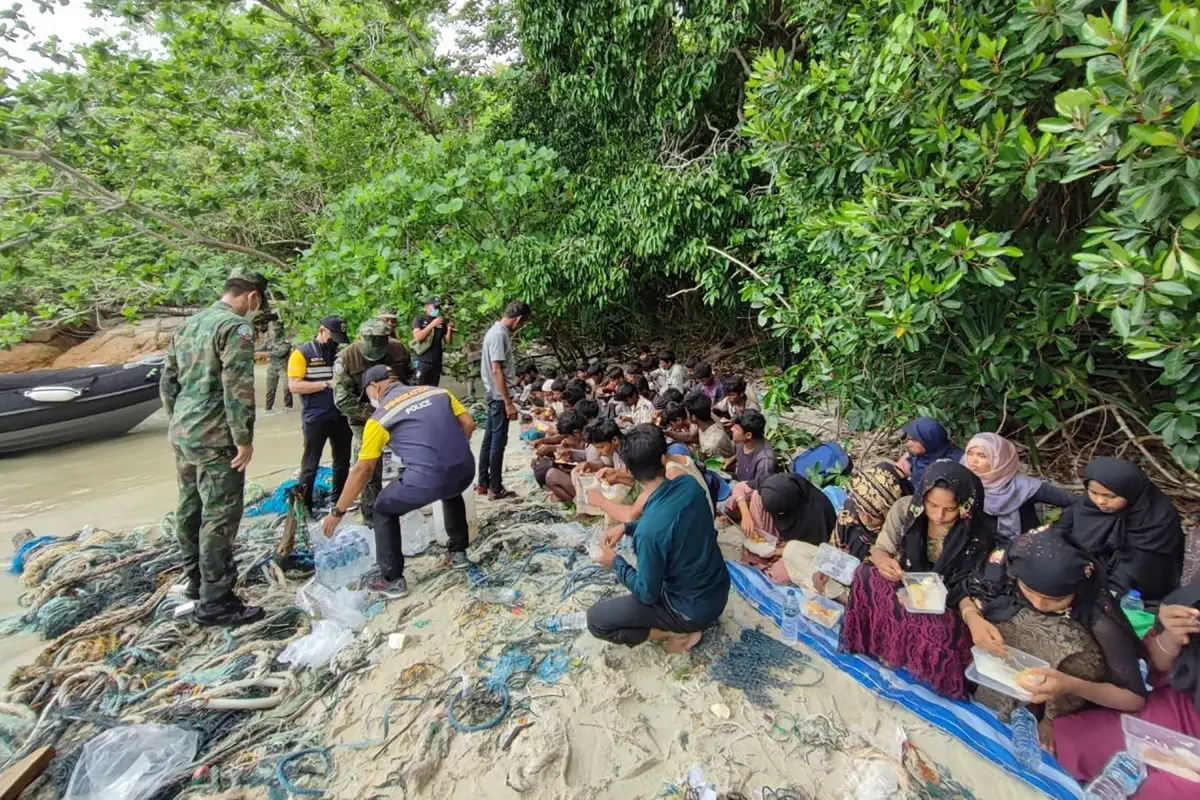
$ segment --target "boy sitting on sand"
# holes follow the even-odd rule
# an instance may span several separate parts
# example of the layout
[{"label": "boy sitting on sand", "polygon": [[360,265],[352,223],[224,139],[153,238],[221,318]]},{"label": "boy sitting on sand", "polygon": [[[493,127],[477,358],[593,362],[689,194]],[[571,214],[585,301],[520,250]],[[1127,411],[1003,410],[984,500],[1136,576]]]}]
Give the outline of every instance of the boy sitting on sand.
[{"label": "boy sitting on sand", "polygon": [[[646,495],[639,520],[610,528],[592,560],[613,572],[631,593],[597,602],[587,613],[589,631],[598,638],[632,647],[649,640],[666,640],[666,651],[676,653],[688,651],[701,641],[702,631],[722,614],[728,599],[730,580],[717,541],[708,496],[696,481],[688,479],[667,480],[665,473],[667,442],[663,432],[653,425],[639,425],[622,439],[619,455]],[[631,535],[638,565],[636,569],[614,551],[623,535]]]}]

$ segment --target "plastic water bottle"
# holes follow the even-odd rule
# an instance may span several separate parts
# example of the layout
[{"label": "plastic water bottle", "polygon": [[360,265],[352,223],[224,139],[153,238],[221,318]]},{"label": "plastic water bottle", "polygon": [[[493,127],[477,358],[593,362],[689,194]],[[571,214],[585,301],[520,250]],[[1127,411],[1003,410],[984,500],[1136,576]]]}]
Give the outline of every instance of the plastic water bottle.
[{"label": "plastic water bottle", "polygon": [[545,621],[544,626],[546,631],[553,633],[585,630],[587,627],[587,616],[585,612],[576,612],[572,613],[551,616]]},{"label": "plastic water bottle", "polygon": [[1132,611],[1144,611],[1144,604],[1139,590],[1132,589],[1121,598],[1120,605],[1122,609]]},{"label": "plastic water bottle", "polygon": [[515,606],[518,602],[520,597],[520,590],[509,588],[481,588],[472,593],[473,597],[484,602],[502,605],[509,607]]},{"label": "plastic water bottle", "polygon": [[1016,761],[1027,771],[1036,771],[1042,763],[1042,753],[1038,735],[1036,719],[1028,709],[1021,707],[1009,715],[1013,733],[1013,750]]},{"label": "plastic water bottle", "polygon": [[801,624],[801,605],[798,591],[792,587],[786,590],[783,608],[782,634],[785,641],[794,642],[798,640]]},{"label": "plastic water bottle", "polygon": [[341,588],[362,576],[370,567],[374,560],[373,538],[369,530],[359,525],[350,525],[344,527],[334,538],[317,544],[314,556],[314,562],[320,582],[331,588]]},{"label": "plastic water bottle", "polygon": [[1085,797],[1100,800],[1122,800],[1135,794],[1147,777],[1147,769],[1145,763],[1125,750],[1111,756],[1100,774],[1089,783],[1085,789]]}]

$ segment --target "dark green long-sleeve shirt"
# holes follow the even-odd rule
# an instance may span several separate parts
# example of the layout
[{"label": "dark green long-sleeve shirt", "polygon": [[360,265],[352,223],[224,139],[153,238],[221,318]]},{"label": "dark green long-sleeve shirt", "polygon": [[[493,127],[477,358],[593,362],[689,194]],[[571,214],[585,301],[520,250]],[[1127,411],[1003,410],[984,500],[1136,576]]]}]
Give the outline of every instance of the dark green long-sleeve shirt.
[{"label": "dark green long-sleeve shirt", "polygon": [[673,610],[693,621],[704,624],[715,620],[725,608],[730,586],[729,575],[717,543],[710,503],[706,493],[696,481],[686,477],[662,482],[646,501],[640,520],[626,525],[625,532],[632,537],[638,564],[636,569],[619,555],[614,558],[613,569],[619,580],[644,604],[652,605],[664,598]]}]

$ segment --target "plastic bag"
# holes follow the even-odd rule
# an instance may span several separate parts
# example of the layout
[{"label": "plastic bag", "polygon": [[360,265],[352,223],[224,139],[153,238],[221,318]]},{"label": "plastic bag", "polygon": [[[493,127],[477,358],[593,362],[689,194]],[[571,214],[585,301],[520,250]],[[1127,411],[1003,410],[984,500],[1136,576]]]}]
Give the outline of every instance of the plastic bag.
[{"label": "plastic bag", "polygon": [[331,589],[314,578],[297,590],[296,597],[296,605],[312,617],[318,619],[333,621],[352,631],[356,631],[365,624],[366,618],[363,612],[367,604],[368,597],[366,591],[355,591],[345,588]]},{"label": "plastic bag", "polygon": [[583,544],[595,536],[590,535],[588,529],[578,522],[571,522],[567,523],[556,523],[549,526],[548,530],[562,546],[575,547]]},{"label": "plastic bag", "polygon": [[900,787],[899,778],[895,767],[887,761],[874,759],[864,762],[858,762],[858,768],[847,777],[844,794],[844,800],[889,800],[900,795]]},{"label": "plastic bag", "polygon": [[296,666],[317,668],[325,666],[341,651],[353,644],[355,637],[353,632],[336,621],[326,620],[319,620],[314,623],[312,633],[290,643],[278,657],[278,661]]},{"label": "plastic bag", "polygon": [[151,797],[173,777],[186,770],[195,758],[200,742],[199,734],[176,726],[153,724],[140,724],[109,729],[86,743],[71,775],[63,800],[144,800]]},{"label": "plastic bag", "polygon": [[400,519],[401,539],[401,548],[404,555],[410,557],[422,554],[430,547],[433,538],[433,534],[421,511],[417,510],[407,514]]}]

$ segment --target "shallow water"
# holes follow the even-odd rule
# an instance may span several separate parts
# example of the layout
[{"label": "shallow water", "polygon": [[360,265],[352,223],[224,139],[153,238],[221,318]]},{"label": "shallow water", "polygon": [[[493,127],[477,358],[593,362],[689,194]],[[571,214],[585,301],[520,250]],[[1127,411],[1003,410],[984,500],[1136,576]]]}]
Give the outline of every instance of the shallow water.
[{"label": "shallow water", "polygon": [[[87,525],[116,530],[157,523],[176,503],[176,477],[173,453],[167,441],[167,418],[161,409],[133,430],[120,437],[48,449],[0,459],[0,561],[7,565],[13,551],[12,538],[20,530],[28,528],[36,535],[67,535]],[[278,397],[275,412],[264,412],[265,365],[256,367],[259,412],[256,423],[253,458],[248,469],[248,478],[270,488],[291,476],[298,466],[302,451],[298,397],[295,410],[281,412]],[[35,636],[10,637],[0,657],[0,679],[36,654],[39,644]],[[17,600],[24,587],[4,570],[0,577],[0,617],[18,611]],[[461,386],[445,386],[457,395]]]}]

